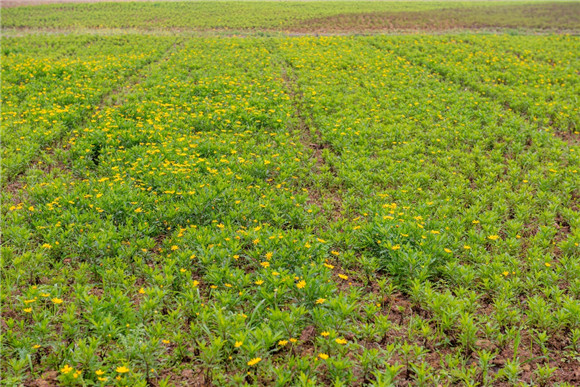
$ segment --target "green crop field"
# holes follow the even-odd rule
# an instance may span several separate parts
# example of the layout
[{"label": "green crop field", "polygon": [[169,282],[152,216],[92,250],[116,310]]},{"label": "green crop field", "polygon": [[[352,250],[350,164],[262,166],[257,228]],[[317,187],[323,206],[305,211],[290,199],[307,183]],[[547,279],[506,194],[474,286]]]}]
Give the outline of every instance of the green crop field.
[{"label": "green crop field", "polygon": [[580,386],[580,40],[580,3],[500,2],[375,2],[204,2],[57,4],[2,9],[2,68],[0,385],[12,386]]},{"label": "green crop field", "polygon": [[104,33],[133,31],[196,32],[211,31],[272,33],[278,31],[297,33],[356,32],[399,31],[432,31],[466,29],[530,29],[542,31],[573,32],[580,30],[580,2],[462,1],[402,1],[242,1],[147,2],[132,2],[101,4],[55,4],[38,7],[18,7],[3,9],[2,28],[6,33],[36,32],[82,32],[98,30]]}]

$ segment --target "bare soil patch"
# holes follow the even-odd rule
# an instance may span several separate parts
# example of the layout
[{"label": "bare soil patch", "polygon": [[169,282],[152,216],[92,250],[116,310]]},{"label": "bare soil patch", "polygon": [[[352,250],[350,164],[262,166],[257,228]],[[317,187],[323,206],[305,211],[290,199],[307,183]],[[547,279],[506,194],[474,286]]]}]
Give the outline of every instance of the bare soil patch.
[{"label": "bare soil patch", "polygon": [[352,14],[343,14],[329,17],[315,18],[300,22],[287,29],[292,32],[302,33],[311,32],[320,33],[363,32],[414,31],[422,32],[460,30],[471,29],[520,28],[546,30],[572,30],[580,28],[580,3],[554,3],[552,4],[532,4],[508,6],[487,7],[454,8],[407,12],[383,12]]}]

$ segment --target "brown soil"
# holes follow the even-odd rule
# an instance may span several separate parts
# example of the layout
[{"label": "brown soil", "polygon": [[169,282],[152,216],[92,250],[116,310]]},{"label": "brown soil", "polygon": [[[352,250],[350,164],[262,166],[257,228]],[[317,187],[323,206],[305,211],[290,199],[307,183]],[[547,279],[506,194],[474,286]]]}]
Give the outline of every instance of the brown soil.
[{"label": "brown soil", "polygon": [[357,32],[361,33],[413,31],[420,32],[506,28],[557,29],[577,29],[580,25],[580,3],[556,3],[552,4],[534,4],[493,7],[477,7],[440,9],[421,11],[391,12],[383,12],[352,14],[345,14],[305,20],[287,28],[289,32],[309,33],[324,33]]},{"label": "brown soil", "polygon": [[[317,127],[311,127],[312,118],[310,114],[304,106],[303,94],[296,84],[296,77],[289,63],[282,63],[282,78],[284,81],[295,110],[294,114],[298,121],[294,129],[300,130],[300,141],[304,147],[312,150],[311,156],[314,160],[314,165],[311,172],[315,175],[319,175],[322,168],[327,164],[323,154],[323,149],[329,149],[328,144],[324,143],[322,139],[322,134]],[[307,203],[315,205],[322,209],[325,202],[330,201],[332,204],[332,210],[327,214],[323,209],[322,214],[330,219],[337,219],[342,218],[343,210],[343,204],[340,195],[331,189],[322,191],[315,187],[308,187],[308,198]],[[332,175],[336,176],[336,172],[330,167]]]}]

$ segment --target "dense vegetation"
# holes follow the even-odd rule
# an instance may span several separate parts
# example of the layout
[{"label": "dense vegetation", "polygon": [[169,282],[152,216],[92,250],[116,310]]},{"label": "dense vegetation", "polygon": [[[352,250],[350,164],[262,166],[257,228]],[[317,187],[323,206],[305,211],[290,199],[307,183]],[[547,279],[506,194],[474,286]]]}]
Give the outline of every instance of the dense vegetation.
[{"label": "dense vegetation", "polygon": [[[580,168],[579,98],[580,38],[573,36],[452,35],[283,37],[98,36],[100,35],[4,37],[2,48],[2,153],[1,372],[3,385],[304,385],[576,385],[580,383]],[[126,4],[130,7],[153,7],[158,4]]]}]

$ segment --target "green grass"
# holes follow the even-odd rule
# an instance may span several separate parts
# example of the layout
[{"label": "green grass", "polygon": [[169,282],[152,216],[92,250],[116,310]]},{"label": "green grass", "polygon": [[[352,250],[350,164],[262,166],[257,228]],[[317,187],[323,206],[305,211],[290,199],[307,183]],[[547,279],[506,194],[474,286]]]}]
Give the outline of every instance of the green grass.
[{"label": "green grass", "polygon": [[[1,343],[0,370],[2,385],[170,386],[177,385],[445,385],[577,385],[580,362],[580,228],[579,37],[567,35],[462,34],[385,36],[215,37],[125,35],[120,36],[72,35],[38,35],[4,38],[2,48],[2,148]],[[157,4],[122,4],[128,8],[153,7]],[[27,12],[61,7],[22,8]]]}]

